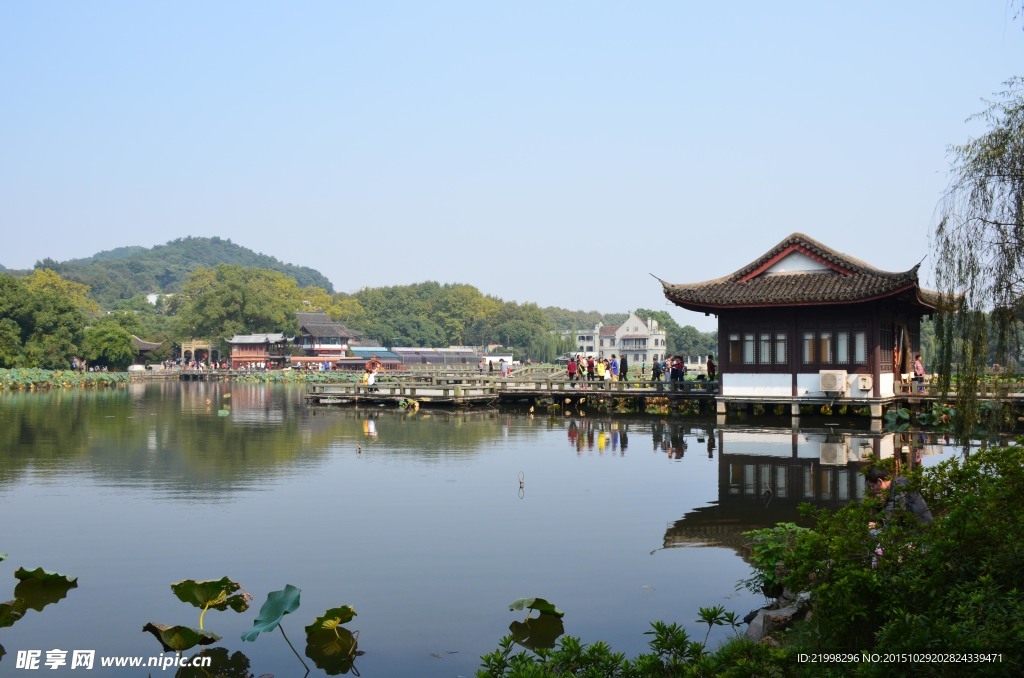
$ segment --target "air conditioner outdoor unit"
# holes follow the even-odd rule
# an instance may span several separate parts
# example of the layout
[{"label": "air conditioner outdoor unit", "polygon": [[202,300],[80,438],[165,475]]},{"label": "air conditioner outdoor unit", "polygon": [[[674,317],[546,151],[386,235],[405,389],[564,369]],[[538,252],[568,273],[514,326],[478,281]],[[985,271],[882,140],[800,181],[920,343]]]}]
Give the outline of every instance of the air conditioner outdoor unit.
[{"label": "air conditioner outdoor unit", "polygon": [[819,461],[822,465],[846,465],[848,461],[848,446],[846,442],[820,442]]},{"label": "air conditioner outdoor unit", "polygon": [[826,392],[845,393],[847,386],[847,372],[844,370],[823,370],[819,372],[820,384],[820,390]]}]

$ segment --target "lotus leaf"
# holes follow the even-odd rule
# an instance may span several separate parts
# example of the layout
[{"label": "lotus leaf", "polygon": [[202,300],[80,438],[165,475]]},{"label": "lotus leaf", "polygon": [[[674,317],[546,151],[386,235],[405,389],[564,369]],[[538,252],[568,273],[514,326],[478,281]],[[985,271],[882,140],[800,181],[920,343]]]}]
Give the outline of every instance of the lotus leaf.
[{"label": "lotus leaf", "polygon": [[20,599],[0,603],[0,628],[10,627],[17,621],[23,617],[27,609],[25,602]]},{"label": "lotus leaf", "polygon": [[142,630],[150,633],[156,637],[163,647],[165,652],[175,651],[182,652],[190,649],[198,645],[209,645],[221,639],[219,635],[206,631],[183,626],[169,626],[150,622],[144,626]]},{"label": "lotus leaf", "polygon": [[306,627],[307,633],[307,644],[304,652],[316,665],[328,675],[338,675],[346,673],[353,669],[354,658],[362,653],[357,650],[358,632],[352,633],[347,629],[334,626],[319,626],[315,623]]},{"label": "lotus leaf", "polygon": [[261,632],[273,631],[279,624],[283,616],[296,610],[300,604],[300,589],[289,584],[282,590],[269,593],[266,600],[261,609],[252,629],[240,635],[243,641],[254,641]]},{"label": "lotus leaf", "polygon": [[182,601],[202,609],[214,609],[222,612],[229,607],[237,612],[242,612],[248,609],[249,603],[253,596],[247,593],[234,593],[244,590],[242,586],[226,577],[219,580],[207,580],[203,581],[185,580],[171,584],[172,592]]},{"label": "lotus leaf", "polygon": [[205,650],[190,658],[189,666],[179,667],[173,678],[210,678],[212,672],[210,668],[192,666],[194,659],[199,656],[210,657],[210,667],[216,667],[216,678],[252,678],[253,674],[250,671],[250,660],[245,654],[237,651],[229,655],[228,649],[223,647],[216,647]]},{"label": "lotus leaf", "polygon": [[58,602],[65,597],[70,589],[77,587],[77,579],[71,580],[58,575],[57,577],[35,578],[35,577],[23,579],[14,589],[15,598],[23,602],[27,608],[40,611],[49,604]]},{"label": "lotus leaf", "polygon": [[352,620],[357,614],[351,606],[345,605],[340,607],[327,610],[322,616],[316,618],[311,625],[305,627],[307,636],[319,629],[333,629]]},{"label": "lotus leaf", "polygon": [[21,581],[34,580],[49,582],[63,581],[77,587],[77,577],[68,577],[55,572],[46,571],[39,567],[33,570],[28,570],[22,567],[15,572],[14,576]]},{"label": "lotus leaf", "polygon": [[530,618],[522,622],[516,621],[511,624],[509,628],[512,636],[516,643],[532,651],[540,649],[551,649],[555,647],[555,642],[564,632],[563,622],[559,616],[551,614],[543,613],[536,618]]},{"label": "lotus leaf", "polygon": [[542,598],[521,598],[512,602],[509,607],[510,611],[527,609],[530,610],[535,610],[543,614],[554,615],[558,617],[564,616],[564,612],[559,609],[549,602]]}]

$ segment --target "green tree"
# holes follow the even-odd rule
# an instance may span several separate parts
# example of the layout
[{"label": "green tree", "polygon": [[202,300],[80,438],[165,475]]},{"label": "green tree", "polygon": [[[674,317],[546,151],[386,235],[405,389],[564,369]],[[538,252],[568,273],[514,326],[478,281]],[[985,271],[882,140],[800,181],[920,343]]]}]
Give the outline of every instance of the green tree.
[{"label": "green tree", "polygon": [[9,276],[0,276],[0,318],[6,319],[0,338],[0,360],[4,366],[33,367],[59,369],[68,367],[71,359],[78,352],[87,310],[95,310],[95,305],[87,296],[88,290],[83,286],[65,281],[52,271],[39,269],[23,279]]},{"label": "green tree", "polygon": [[537,362],[546,363],[552,363],[559,355],[573,351],[576,345],[572,337],[563,336],[561,332],[549,331],[549,332],[537,334],[531,338],[526,347],[526,356]]},{"label": "green tree", "polygon": [[948,391],[953,371],[957,376],[957,438],[967,442],[978,420],[977,389],[989,358],[989,347],[995,345],[996,360],[1005,365],[1017,364],[1024,289],[1024,91],[1024,80],[1015,77],[977,117],[989,125],[988,133],[952,148],[952,179],[944,195],[932,244],[936,255],[936,279],[944,305],[935,325],[940,345],[938,368],[943,389]]},{"label": "green tree", "polygon": [[357,328],[364,320],[366,316],[366,311],[358,299],[352,295],[341,293],[333,295],[331,308],[328,312],[331,318],[336,321],[342,322],[353,329]]},{"label": "green tree", "polygon": [[0,368],[9,368],[16,365],[22,349],[21,334],[21,329],[16,321],[10,318],[4,317],[0,317]]},{"label": "green tree", "polygon": [[47,259],[37,263],[36,268],[51,268],[63,277],[89,286],[95,299],[106,308],[112,307],[120,300],[127,299],[141,293],[163,292],[170,293],[179,291],[190,274],[200,268],[212,268],[221,263],[248,268],[257,268],[277,271],[295,280],[300,287],[320,287],[329,293],[334,291],[328,279],[313,269],[285,264],[270,256],[259,254],[221,238],[188,237],[175,240],[153,248],[123,247],[99,253],[88,258],[59,262]]},{"label": "green tree", "polygon": [[320,310],[318,303],[329,303],[330,297],[320,288],[300,288],[294,279],[281,272],[222,264],[212,269],[199,269],[191,275],[178,294],[171,299],[170,308],[177,316],[178,330],[182,336],[206,337],[226,339],[237,334],[272,332],[294,333],[298,330],[295,312],[302,310]]},{"label": "green tree", "polygon": [[89,295],[90,290],[88,286],[65,279],[52,270],[46,269],[36,269],[25,279],[29,292],[38,295],[53,295],[62,297],[68,302],[87,314],[97,314],[100,310],[99,306],[93,301]]},{"label": "green tree", "polygon": [[136,354],[131,334],[115,316],[106,316],[97,320],[85,329],[82,347],[84,357],[91,363],[98,366],[104,366],[115,371],[124,371],[132,362]]}]

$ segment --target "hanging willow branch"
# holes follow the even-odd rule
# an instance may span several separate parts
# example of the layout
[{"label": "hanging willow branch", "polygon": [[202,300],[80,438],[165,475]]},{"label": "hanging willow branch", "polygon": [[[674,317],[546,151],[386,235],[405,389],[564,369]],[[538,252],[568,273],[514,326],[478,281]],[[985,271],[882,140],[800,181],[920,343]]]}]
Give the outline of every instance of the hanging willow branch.
[{"label": "hanging willow branch", "polygon": [[932,242],[936,257],[936,280],[944,299],[957,301],[946,305],[937,327],[942,345],[939,368],[944,373],[943,386],[948,387],[948,375],[955,371],[957,379],[958,438],[964,443],[980,424],[977,392],[992,348],[997,362],[1014,365],[1020,353],[1019,334],[1024,295],[1024,79],[1015,78],[987,104],[986,110],[970,118],[986,122],[989,132],[949,151],[952,157],[951,180],[940,205],[940,219]]}]

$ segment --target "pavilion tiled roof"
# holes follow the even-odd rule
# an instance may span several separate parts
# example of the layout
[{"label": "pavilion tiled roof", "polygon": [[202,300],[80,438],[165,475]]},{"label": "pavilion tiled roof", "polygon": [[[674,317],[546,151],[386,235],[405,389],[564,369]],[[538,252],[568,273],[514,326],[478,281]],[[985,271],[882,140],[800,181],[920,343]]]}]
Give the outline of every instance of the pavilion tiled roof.
[{"label": "pavilion tiled roof", "polygon": [[152,351],[157,349],[163,344],[160,342],[149,342],[141,339],[135,335],[131,335],[132,342],[136,352],[143,352]]},{"label": "pavilion tiled roof", "polygon": [[[921,306],[935,308],[939,302],[937,293],[920,288],[918,278],[918,265],[905,272],[889,272],[878,269],[860,260],[832,249],[801,233],[793,233],[759,258],[730,275],[699,283],[671,284],[661,280],[666,298],[680,307],[703,312],[715,312],[721,309],[811,305],[828,305],[856,303],[901,295]],[[818,262],[819,269],[770,273],[769,268],[793,253],[797,253]]]},{"label": "pavilion tiled roof", "polygon": [[273,344],[286,342],[288,340],[283,333],[258,333],[260,334],[240,335],[234,335],[227,343],[232,345],[239,344],[260,344],[269,343]]},{"label": "pavilion tiled roof", "polygon": [[355,338],[361,335],[357,332],[349,329],[343,324],[331,321],[328,315],[322,312],[298,312],[296,314],[300,330],[304,330],[312,337],[336,337]]}]

